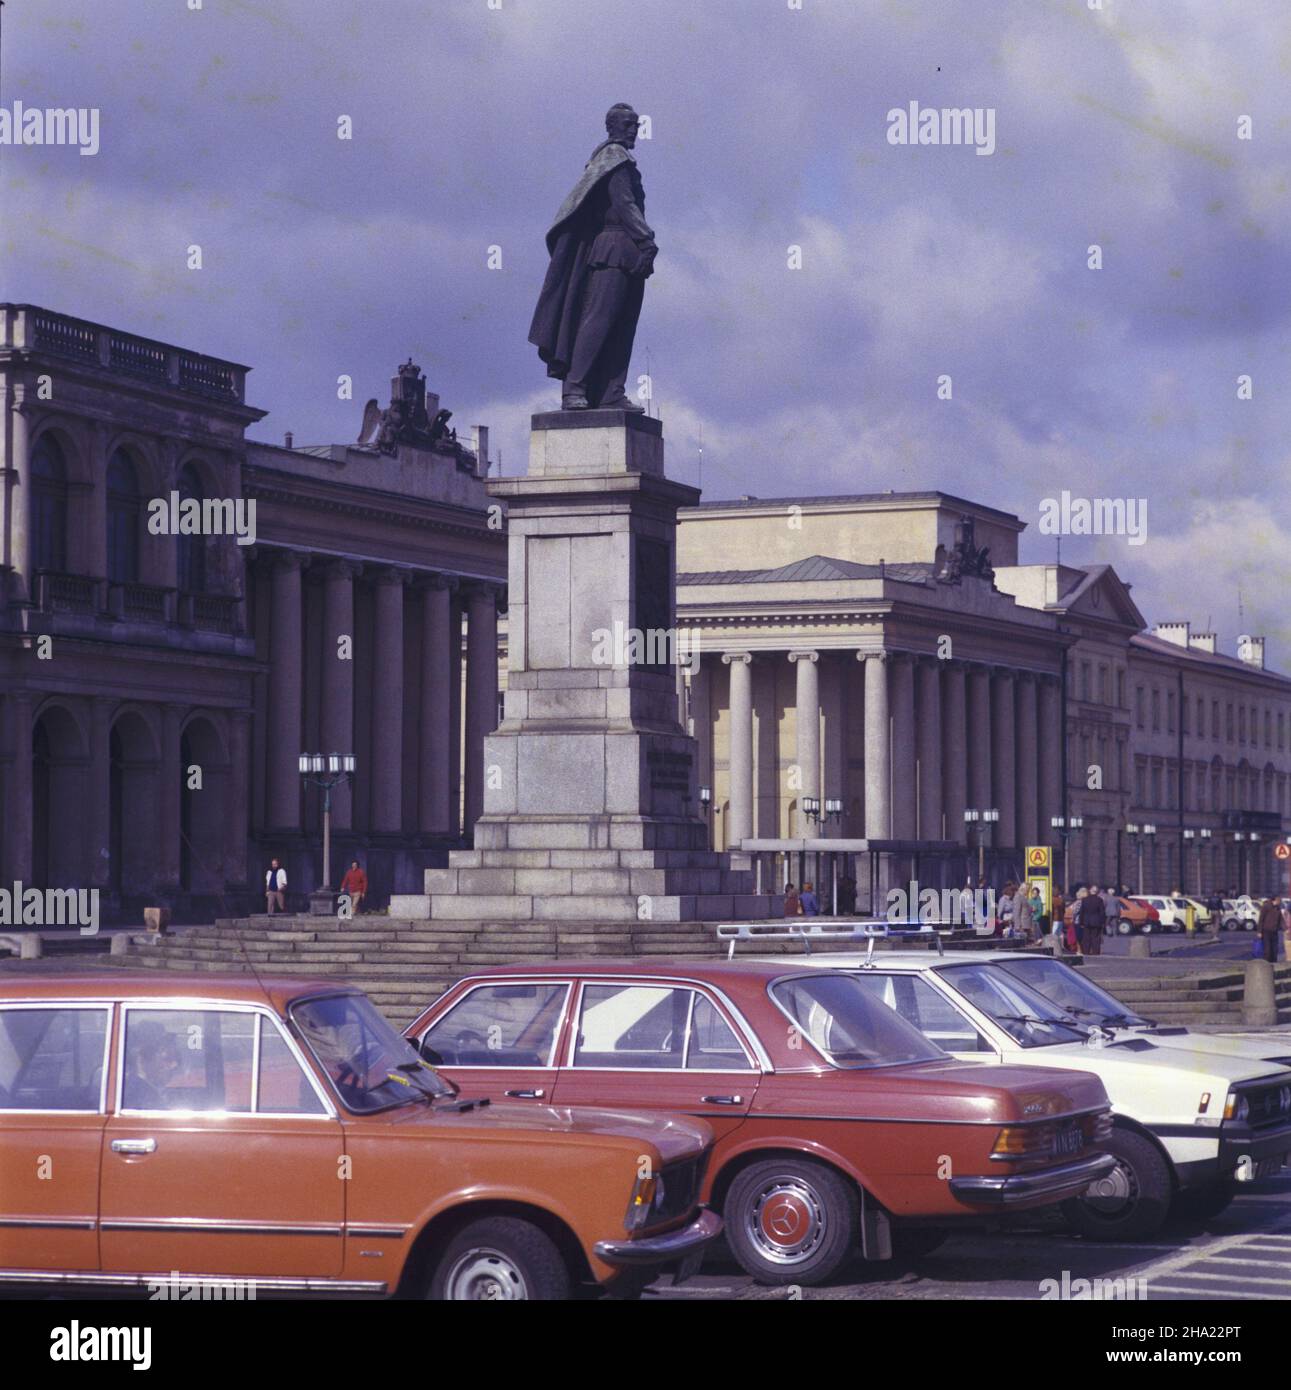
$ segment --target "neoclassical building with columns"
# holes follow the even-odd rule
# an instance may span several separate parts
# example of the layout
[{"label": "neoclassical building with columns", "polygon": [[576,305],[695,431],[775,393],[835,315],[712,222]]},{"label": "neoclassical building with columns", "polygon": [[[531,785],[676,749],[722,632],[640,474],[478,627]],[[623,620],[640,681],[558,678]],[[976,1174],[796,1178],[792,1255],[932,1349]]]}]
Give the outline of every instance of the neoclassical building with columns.
[{"label": "neoclassical building with columns", "polygon": [[[487,431],[479,430],[475,452],[459,444],[415,366],[399,368],[387,410],[370,403],[356,444],[299,447],[250,441],[245,435],[265,414],[246,403],[247,367],[30,305],[0,305],[0,822],[0,882],[100,889],[104,916],[137,920],[142,904],[171,903],[179,921],[244,910],[257,903],[269,857],[281,858],[297,893],[318,886],[321,792],[303,783],[297,764],[302,751],[354,753],[358,769],[353,786],[333,792],[334,862],[364,861],[376,900],[413,885],[463,837],[482,803],[482,737],[497,723],[497,609],[504,596],[505,544],[484,492]],[[226,502],[254,503],[254,534],[158,534],[149,524],[153,499],[205,503],[208,524]]]},{"label": "neoclassical building with columns", "polygon": [[[682,511],[679,531],[678,624],[696,633],[700,654],[684,677],[685,715],[699,745],[699,781],[710,789],[714,845],[798,838],[956,842],[962,849],[921,859],[921,881],[948,886],[976,874],[980,834],[994,882],[1022,873],[1024,846],[1048,843],[1068,884],[1123,882],[1147,892],[1220,887],[1266,892],[1286,879],[1270,851],[1291,811],[1291,680],[1264,669],[1263,639],[1243,638],[1236,657],[1217,652],[1215,634],[1192,634],[1187,623],[1164,623],[1149,633],[1124,581],[1110,566],[1019,565],[1020,518],[958,497],[930,492],[712,502]],[[999,813],[987,830],[965,823],[966,809]],[[808,803],[836,804],[839,813],[821,820],[804,813]]]},{"label": "neoclassical building with columns", "polygon": [[[319,883],[321,796],[297,771],[301,752],[354,754],[356,779],[333,793],[334,863],[363,860],[377,905],[392,893],[416,894],[452,847],[467,845],[484,800],[483,738],[496,728],[506,569],[505,519],[486,496],[487,430],[467,449],[411,362],[397,370],[386,409],[369,401],[353,443],[304,445],[247,439],[265,414],[246,403],[246,366],[34,306],[0,304],[0,884],[100,889],[103,919],[137,921],[141,906],[161,902],[189,921],[256,907],[269,857],[285,863],[297,903]],[[701,653],[678,683],[684,721],[698,741],[698,782],[709,789],[713,846],[818,836],[940,845],[919,867],[924,882],[958,883],[976,868],[979,830],[966,829],[965,810],[998,812],[984,840],[994,881],[1019,872],[1024,845],[1053,843],[1052,817],[1081,823],[1067,841],[1066,881],[1119,881],[1154,889],[1271,888],[1283,880],[1270,851],[1291,818],[1291,680],[1265,668],[1263,639],[1246,635],[1228,655],[1215,635],[1172,620],[1149,630],[1126,581],[1109,566],[1019,565],[1019,516],[931,491],[705,502],[679,513],[677,623],[698,633]],[[154,500],[255,513],[254,541],[223,531],[156,533],[147,523]],[[808,800],[839,804],[823,823],[805,815]]]}]

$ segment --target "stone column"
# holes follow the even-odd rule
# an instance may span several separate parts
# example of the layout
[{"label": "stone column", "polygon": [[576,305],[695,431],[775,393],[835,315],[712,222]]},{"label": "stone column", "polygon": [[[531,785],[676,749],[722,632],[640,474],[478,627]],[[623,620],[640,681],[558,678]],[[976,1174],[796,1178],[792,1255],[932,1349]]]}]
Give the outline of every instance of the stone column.
[{"label": "stone column", "polygon": [[5,882],[11,885],[16,881],[31,883],[33,844],[33,696],[24,689],[5,696],[3,703],[4,719],[8,725],[12,759],[5,770],[4,795],[5,815],[3,829],[5,852]]},{"label": "stone column", "polygon": [[[343,559],[327,564],[324,583],[322,645],[322,683],[320,705],[320,737],[322,754],[354,754],[354,582],[362,567]],[[342,782],[332,791],[331,814],[333,831],[350,829],[352,825],[352,791],[348,782]]]},{"label": "stone column", "polygon": [[90,886],[104,890],[109,886],[110,857],[109,852],[111,809],[111,764],[110,741],[111,717],[115,702],[111,697],[97,696],[91,702],[91,721],[90,756],[87,771],[87,815]]},{"label": "stone column", "polygon": [[9,545],[14,600],[22,603],[35,598],[29,518],[31,482],[30,461],[30,416],[20,407],[11,411],[12,432],[11,437],[12,455],[8,461],[10,470],[7,486],[7,506],[9,510]]},{"label": "stone column", "polygon": [[1037,744],[1037,688],[1033,673],[1023,672],[1017,678],[1017,720],[1016,727],[1018,844],[1023,847],[1043,842],[1039,835],[1039,798]]},{"label": "stone column", "polygon": [[941,661],[935,658],[921,658],[918,663],[917,718],[919,807],[917,834],[920,839],[942,839],[942,754]]},{"label": "stone column", "polygon": [[[250,816],[250,751],[252,711],[247,709],[235,709],[228,712],[230,762],[225,847],[224,877],[226,885],[235,887],[247,883],[248,867],[247,859]],[[333,792],[333,809],[337,803]]]},{"label": "stone column", "polygon": [[918,799],[917,795],[914,697],[915,693],[914,661],[909,654],[899,653],[892,656],[890,698],[892,757],[891,796],[893,838],[914,839],[917,832]]},{"label": "stone column", "polygon": [[808,820],[803,806],[807,798],[821,799],[820,764],[820,718],[818,654],[814,651],[791,651],[787,656],[796,669],[796,742],[795,759],[799,768],[801,785],[798,804],[797,836],[808,837],[818,833],[818,827]]},{"label": "stone column", "polygon": [[1052,843],[1051,818],[1061,813],[1061,778],[1066,775],[1062,763],[1062,743],[1059,680],[1052,676],[1041,677],[1039,691],[1039,727],[1038,746],[1039,768],[1039,830],[1046,843]]},{"label": "stone column", "polygon": [[402,828],[403,718],[403,606],[404,588],[410,577],[407,571],[385,569],[376,574],[374,649],[372,678],[373,736],[371,744],[371,827],[375,833],[398,833]]},{"label": "stone column", "polygon": [[281,552],[272,558],[270,669],[268,677],[267,810],[268,831],[299,831],[301,824],[301,784],[298,762],[302,749],[302,626],[301,571],[306,558],[294,552]]},{"label": "stone column", "polygon": [[453,749],[459,738],[453,719],[452,686],[457,669],[453,659],[452,594],[457,582],[444,576],[431,576],[424,589],[420,695],[421,773],[419,788],[419,827],[422,835],[456,835],[455,794],[452,778]]},{"label": "stone column", "polygon": [[865,835],[867,839],[891,839],[891,757],[886,653],[862,653],[857,656],[864,664],[864,747]]},{"label": "stone column", "polygon": [[968,804],[966,710],[966,668],[961,662],[945,663],[942,720],[943,725],[942,774],[945,808],[945,831],[947,839],[963,842],[965,838],[964,812]]},{"label": "stone column", "polygon": [[1010,671],[997,670],[992,677],[992,696],[993,804],[999,810],[999,819],[993,838],[994,845],[1001,848],[1017,846],[1015,721],[1013,675]]},{"label": "stone column", "polygon": [[730,807],[726,828],[726,848],[731,848],[753,834],[753,712],[751,670],[751,655],[747,653],[725,653],[722,659],[730,668],[729,712],[730,720],[728,765],[729,771]]},{"label": "stone column", "polygon": [[160,781],[158,804],[159,843],[158,848],[156,886],[163,891],[177,889],[180,879],[181,769],[181,726],[186,707],[176,704],[167,704],[162,707],[162,740],[159,775]]},{"label": "stone column", "polygon": [[992,753],[990,718],[990,674],[986,666],[972,665],[967,676],[968,795],[971,808],[981,810],[992,807],[991,765]]},{"label": "stone column", "polygon": [[491,583],[472,586],[467,595],[467,612],[468,616],[465,730],[465,822],[469,834],[484,809],[484,786],[487,773],[484,763],[484,738],[497,728],[498,676],[497,605],[500,589]]}]

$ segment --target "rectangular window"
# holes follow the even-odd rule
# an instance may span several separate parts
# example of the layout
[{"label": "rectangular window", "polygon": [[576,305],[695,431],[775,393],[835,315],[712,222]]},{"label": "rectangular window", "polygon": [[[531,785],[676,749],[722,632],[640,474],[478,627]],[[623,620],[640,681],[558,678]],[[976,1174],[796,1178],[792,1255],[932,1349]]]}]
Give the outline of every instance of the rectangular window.
[{"label": "rectangular window", "polygon": [[1220,706],[1218,700],[1212,700],[1211,738],[1218,741],[1220,737]]},{"label": "rectangular window", "polygon": [[1245,706],[1239,706],[1238,711],[1238,741],[1243,744],[1246,742],[1247,734],[1247,711]]},{"label": "rectangular window", "polygon": [[104,1008],[28,1008],[10,1007],[0,1010],[0,1111],[15,1110],[100,1112],[102,1105],[102,1083],[106,1066],[106,1047],[109,1011]]},{"label": "rectangular window", "polygon": [[1152,731],[1159,731],[1161,727],[1161,710],[1160,691],[1154,687],[1152,694]]},{"label": "rectangular window", "polygon": [[1279,712],[1277,718],[1277,745],[1279,750],[1284,750],[1285,746],[1285,712]]},{"label": "rectangular window", "polygon": [[1081,699],[1086,702],[1090,700],[1091,696],[1091,664],[1086,661],[1081,663]]},{"label": "rectangular window", "polygon": [[1177,773],[1174,767],[1167,769],[1167,807],[1171,809],[1177,809]]},{"label": "rectangular window", "polygon": [[1151,804],[1154,808],[1158,808],[1162,806],[1161,791],[1161,770],[1159,766],[1153,766],[1151,776],[1152,797]]},{"label": "rectangular window", "polygon": [[1182,697],[1180,703],[1181,727],[1181,731],[1184,735],[1188,735],[1190,731],[1190,702],[1186,697]]},{"label": "rectangular window", "polygon": [[1105,705],[1110,703],[1109,677],[1108,668],[1106,664],[1100,664],[1099,671],[1099,699],[1101,703]]},{"label": "rectangular window", "polygon": [[1136,713],[1136,726],[1141,729],[1145,727],[1145,691],[1142,685],[1136,687],[1135,695]]},{"label": "rectangular window", "polygon": [[1230,743],[1234,742],[1235,732],[1234,707],[1231,702],[1226,703],[1226,741]]},{"label": "rectangular window", "polygon": [[152,1112],[174,1110],[249,1114],[252,1108],[252,1079],[256,1014],[249,1012],[218,1010],[171,1010],[131,1007],[126,1013],[122,1091],[122,1109]]},{"label": "rectangular window", "polygon": [[424,1048],[430,1048],[443,1065],[474,1067],[551,1067],[559,1022],[563,1014],[569,986],[565,983],[505,983],[480,986],[470,991],[429,1028],[420,1041]]},{"label": "rectangular window", "polygon": [[1145,772],[1145,767],[1141,763],[1136,765],[1135,776],[1135,798],[1137,806],[1142,807],[1146,805]]},{"label": "rectangular window", "polygon": [[1172,691],[1167,693],[1167,732],[1173,733],[1175,730],[1175,695]]},{"label": "rectangular window", "polygon": [[1117,706],[1124,709],[1126,705],[1125,696],[1125,671],[1117,669]]}]

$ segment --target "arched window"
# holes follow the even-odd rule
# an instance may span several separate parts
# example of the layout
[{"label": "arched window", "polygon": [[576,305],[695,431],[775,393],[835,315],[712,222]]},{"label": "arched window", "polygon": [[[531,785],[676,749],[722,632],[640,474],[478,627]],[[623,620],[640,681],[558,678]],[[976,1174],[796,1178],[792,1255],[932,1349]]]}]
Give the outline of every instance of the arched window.
[{"label": "arched window", "polygon": [[[206,538],[200,534],[181,534],[177,537],[178,547],[178,584],[181,592],[202,593],[206,588]],[[195,468],[190,464],[181,469],[178,484],[181,507],[186,500],[191,499],[201,503],[203,495],[200,479]]]},{"label": "arched window", "polygon": [[68,504],[67,471],[62,451],[54,440],[46,435],[37,442],[31,458],[31,493],[29,517],[30,533],[30,551],[34,569],[65,573],[67,566],[67,526]]},{"label": "arched window", "polygon": [[108,578],[115,583],[136,583],[139,578],[139,539],[141,520],[141,508],[135,468],[128,455],[122,450],[117,450],[111,458],[107,472],[107,554]]}]

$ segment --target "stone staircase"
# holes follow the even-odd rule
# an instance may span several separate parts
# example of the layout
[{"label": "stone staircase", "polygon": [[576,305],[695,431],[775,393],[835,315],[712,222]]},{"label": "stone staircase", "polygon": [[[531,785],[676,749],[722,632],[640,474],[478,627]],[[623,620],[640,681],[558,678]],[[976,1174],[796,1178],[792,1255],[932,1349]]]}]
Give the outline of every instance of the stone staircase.
[{"label": "stone staircase", "polygon": [[[374,915],[343,923],[334,918],[262,914],[242,919],[226,919],[161,938],[134,937],[127,952],[102,959],[115,967],[194,972],[246,972],[334,979],[363,988],[394,1023],[406,1023],[458,978],[486,965],[568,958],[651,956],[715,959],[719,955],[712,922],[571,923],[495,922],[428,922]],[[800,948],[793,942],[767,942],[758,946],[759,954],[799,954]]]},{"label": "stone staircase", "polygon": [[[1243,969],[1227,970],[1217,967],[1197,975],[1142,976],[1117,978],[1109,973],[1090,977],[1099,985],[1140,1015],[1163,1024],[1185,1025],[1196,1028],[1229,1029],[1243,1026],[1242,1007],[1245,977]],[[1291,1022],[1291,966],[1278,965],[1275,974],[1275,991],[1279,1023]]]}]

